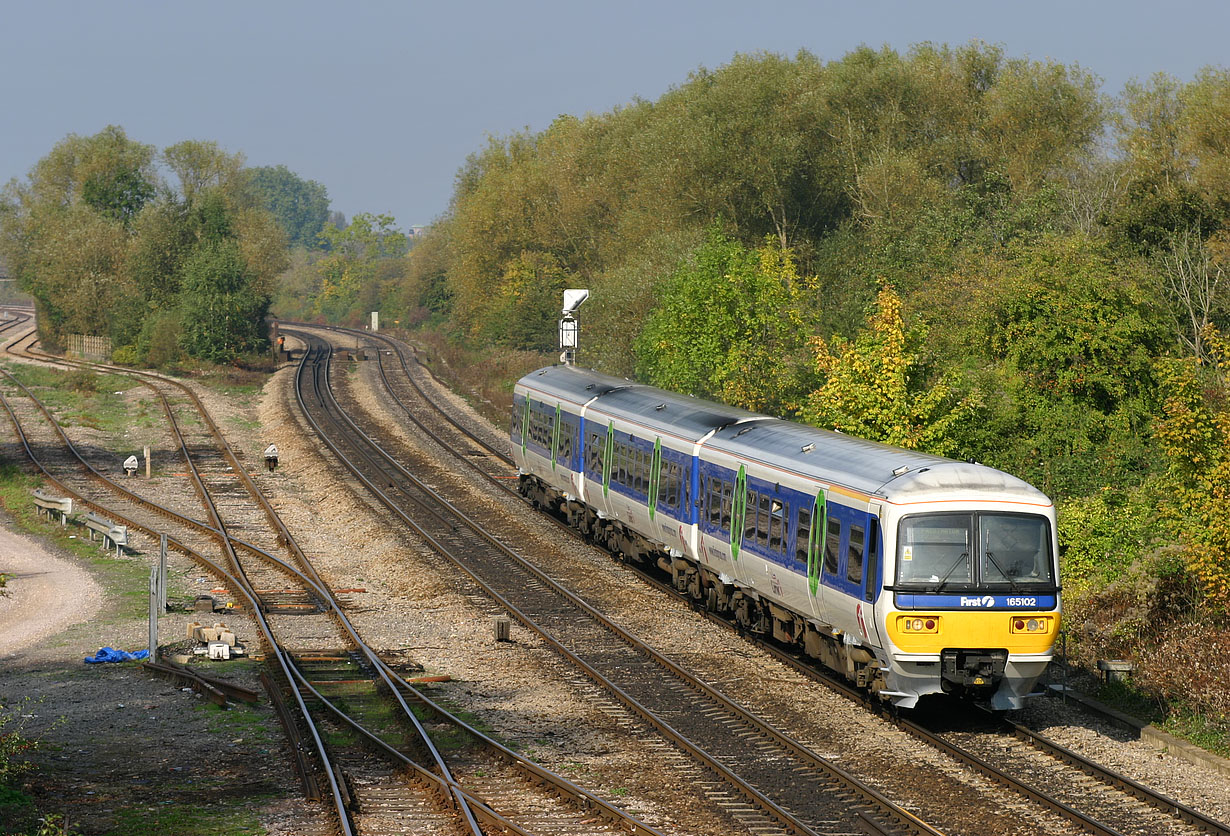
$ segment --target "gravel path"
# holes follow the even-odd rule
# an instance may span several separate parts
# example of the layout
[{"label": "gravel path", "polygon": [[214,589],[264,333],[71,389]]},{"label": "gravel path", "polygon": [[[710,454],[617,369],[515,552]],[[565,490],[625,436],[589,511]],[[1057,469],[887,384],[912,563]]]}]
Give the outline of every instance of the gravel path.
[{"label": "gravel path", "polygon": [[29,652],[43,639],[93,617],[101,607],[101,589],[88,573],[76,564],[52,554],[32,538],[6,528],[0,530],[0,574],[9,575],[9,580],[0,599],[0,660],[10,660]]}]

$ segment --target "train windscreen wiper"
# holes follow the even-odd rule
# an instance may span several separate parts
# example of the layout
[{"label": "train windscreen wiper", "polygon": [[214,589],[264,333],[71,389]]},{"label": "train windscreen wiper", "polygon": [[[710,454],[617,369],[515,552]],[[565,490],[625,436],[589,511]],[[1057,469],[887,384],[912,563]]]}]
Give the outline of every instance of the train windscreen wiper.
[{"label": "train windscreen wiper", "polygon": [[1013,592],[1019,592],[1020,590],[1017,584],[998,562],[991,551],[986,551],[984,553],[993,566],[997,569],[1008,584]]},{"label": "train windscreen wiper", "polygon": [[969,552],[962,552],[934,587],[929,588],[929,592],[940,592],[945,586],[949,578],[962,562],[968,560],[969,556]]}]

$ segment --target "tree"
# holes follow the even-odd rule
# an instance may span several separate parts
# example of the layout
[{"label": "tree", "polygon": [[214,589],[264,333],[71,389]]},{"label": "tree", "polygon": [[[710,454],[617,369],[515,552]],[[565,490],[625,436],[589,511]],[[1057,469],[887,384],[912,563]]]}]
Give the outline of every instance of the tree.
[{"label": "tree", "polygon": [[262,351],[268,348],[264,325],[270,298],[256,290],[253,276],[242,257],[238,242],[223,238],[203,243],[184,264],[181,303],[183,335],[180,339],[190,355],[216,363],[230,363],[242,354]]},{"label": "tree", "polygon": [[186,140],[168,147],[163,151],[163,158],[179,180],[180,196],[190,207],[199,195],[211,189],[219,189],[232,204],[241,201],[246,185],[246,179],[242,176],[244,159],[242,154],[230,154],[213,141]]},{"label": "tree", "polygon": [[1156,299],[1158,290],[1149,274],[1115,262],[1103,244],[1079,238],[1050,237],[1036,245],[1016,247],[993,303],[987,336],[991,355],[1025,377],[1031,389],[1057,397],[1071,397],[1084,406],[1109,414],[1125,401],[1146,393],[1152,389],[1152,358],[1167,347],[1167,335]]},{"label": "tree", "polygon": [[318,182],[303,179],[283,165],[272,167],[267,166],[247,169],[251,187],[255,191],[262,206],[270,212],[282,227],[291,245],[314,249],[320,246],[320,238],[324,225],[329,219],[329,200],[326,188]]},{"label": "tree", "polygon": [[1193,178],[1208,202],[1220,207],[1222,215],[1230,214],[1230,69],[1205,67],[1182,93],[1185,109],[1182,148],[1194,161]]},{"label": "tree", "polygon": [[962,423],[972,418],[978,405],[977,395],[959,395],[954,378],[948,374],[930,382],[918,354],[909,350],[900,297],[890,286],[881,287],[866,330],[852,341],[836,338],[829,342],[817,336],[810,341],[817,369],[826,378],[823,385],[809,395],[801,416],[810,423],[863,438],[949,456],[957,451]]},{"label": "tree", "polygon": [[638,376],[655,385],[702,397],[713,397],[735,405],[782,414],[797,410],[805,372],[797,361],[806,332],[800,308],[803,282],[797,275],[791,256],[773,240],[752,251],[712,227],[705,242],[682,262],[663,285],[659,306],[651,312],[635,345]]},{"label": "tree", "polygon": [[[1166,456],[1168,467],[1162,497],[1172,528],[1182,543],[1184,562],[1199,583],[1208,603],[1222,615],[1230,613],[1230,445],[1230,412],[1209,404],[1199,366],[1193,358],[1159,362],[1158,375],[1164,399],[1163,416],[1155,423],[1154,434]],[[1204,336],[1224,371],[1230,358],[1230,346],[1216,329],[1206,328]],[[1226,402],[1226,391],[1217,392],[1222,403]]]},{"label": "tree", "polygon": [[1168,299],[1176,324],[1176,333],[1183,344],[1199,362],[1206,363],[1210,360],[1204,344],[1204,335],[1218,313],[1224,316],[1227,278],[1227,268],[1230,263],[1230,232],[1223,230],[1206,242],[1202,241],[1198,230],[1181,230],[1172,234],[1169,246],[1161,255],[1162,269]]},{"label": "tree", "polygon": [[33,295],[39,312],[40,335],[48,345],[62,345],[66,334],[115,335],[116,330],[129,330],[128,317],[135,293],[125,270],[133,218],[141,211],[156,179],[152,168],[153,148],[129,140],[121,127],[110,126],[90,137],[68,135],[34,166],[23,184],[13,180],[5,189],[0,204],[0,252],[21,289]]},{"label": "tree", "polygon": [[315,263],[320,277],[320,290],[313,303],[314,313],[331,322],[357,322],[365,313],[361,308],[363,304],[381,296],[379,263],[395,260],[401,268],[409,239],[395,227],[396,221],[391,215],[359,213],[344,230],[327,223],[321,235],[327,254]]}]

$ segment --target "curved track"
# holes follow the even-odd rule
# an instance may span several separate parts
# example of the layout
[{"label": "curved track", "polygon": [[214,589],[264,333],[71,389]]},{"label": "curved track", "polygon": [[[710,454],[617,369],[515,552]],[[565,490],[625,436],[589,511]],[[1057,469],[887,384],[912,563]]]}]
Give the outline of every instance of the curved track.
[{"label": "curved track", "polygon": [[[945,728],[944,722],[930,725],[891,715],[841,682],[816,673],[810,665],[766,642],[758,642],[791,666],[844,693],[890,719],[906,731],[1007,788],[1063,816],[1086,832],[1103,834],[1206,833],[1230,835],[1230,827],[1057,744],[1024,727],[1001,718],[992,718],[972,729]],[[391,396],[412,423],[455,458],[503,489],[510,489],[506,471],[493,464],[497,462],[511,463],[507,456],[440,406],[415,380],[411,368],[417,360],[413,350],[385,336],[367,334],[366,339],[380,341],[381,376]],[[638,567],[654,583],[678,595],[668,583]],[[485,450],[478,458],[472,450],[476,446]],[[430,419],[424,412],[425,407],[435,411]]]},{"label": "curved track", "polygon": [[569,592],[482,526],[483,511],[450,503],[380,447],[369,432],[340,406],[329,382],[330,349],[319,337],[286,329],[309,344],[296,390],[316,432],[373,495],[524,625],[679,748],[687,752],[790,833],[850,832],[873,826],[888,832],[935,833],[931,828],[869,786],[718,693]]},{"label": "curved track", "polygon": [[[318,724],[322,715],[333,715],[332,724],[344,724],[364,747],[380,752],[416,778],[408,783],[385,770],[383,786],[361,786],[365,809],[385,809],[388,820],[383,827],[368,815],[368,829],[387,830],[410,813],[421,822],[434,818],[448,831],[530,834],[627,832],[653,834],[654,830],[576,786],[526,761],[445,712],[405,682],[364,643],[350,625],[338,602],[234,455],[196,395],[180,383],[154,375],[135,373],[155,391],[209,519],[203,523],[178,510],[143,498],[107,476],[77,450],[46,408],[7,372],[6,376],[24,395],[25,406],[14,406],[9,397],[0,397],[27,455],[57,488],[112,519],[157,536],[173,528],[168,545],[198,561],[227,583],[237,600],[247,605],[261,628],[265,650],[275,658],[296,705],[316,756],[309,786],[329,786],[341,832],[356,832],[352,822],[355,785],[375,780],[367,760],[353,746],[324,743]],[[500,794],[497,806],[457,783],[408,704],[412,703],[469,736],[471,744],[463,749],[469,760],[485,763],[488,774],[499,774],[498,763],[508,777],[483,783],[484,790]],[[259,508],[268,519],[273,541],[291,551],[289,561],[229,533],[213,497],[231,495],[225,504]],[[338,627],[337,643],[350,647],[345,655],[329,658],[314,647],[287,647],[286,612],[316,612]],[[195,416],[213,440],[213,451],[203,439],[186,440],[176,405],[162,388],[171,387],[194,406]],[[42,433],[55,433],[59,440],[31,445],[25,426],[35,419],[43,424]],[[397,722],[376,726],[362,718],[389,713],[372,703],[396,703]],[[372,685],[356,694],[355,672],[359,670]],[[211,542],[226,554],[223,562],[207,557]],[[249,498],[236,503],[236,479]],[[222,461],[220,466],[198,469],[198,461]],[[87,487],[81,488],[74,471],[87,475]]]}]

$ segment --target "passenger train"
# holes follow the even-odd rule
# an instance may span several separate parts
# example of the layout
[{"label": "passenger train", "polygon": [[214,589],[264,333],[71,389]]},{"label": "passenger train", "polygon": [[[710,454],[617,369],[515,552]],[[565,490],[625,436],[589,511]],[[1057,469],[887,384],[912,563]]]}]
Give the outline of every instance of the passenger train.
[{"label": "passenger train", "polygon": [[522,494],[627,560],[656,564],[671,575],[676,588],[707,608],[731,617],[743,628],[789,644],[899,707],[912,709],[923,695],[945,693],[989,703],[994,710],[1020,708],[1050,660],[1061,617],[1054,504],[1031,485],[995,469],[872,442],[677,394],[567,365],[533,371],[516,383],[510,436]]}]

